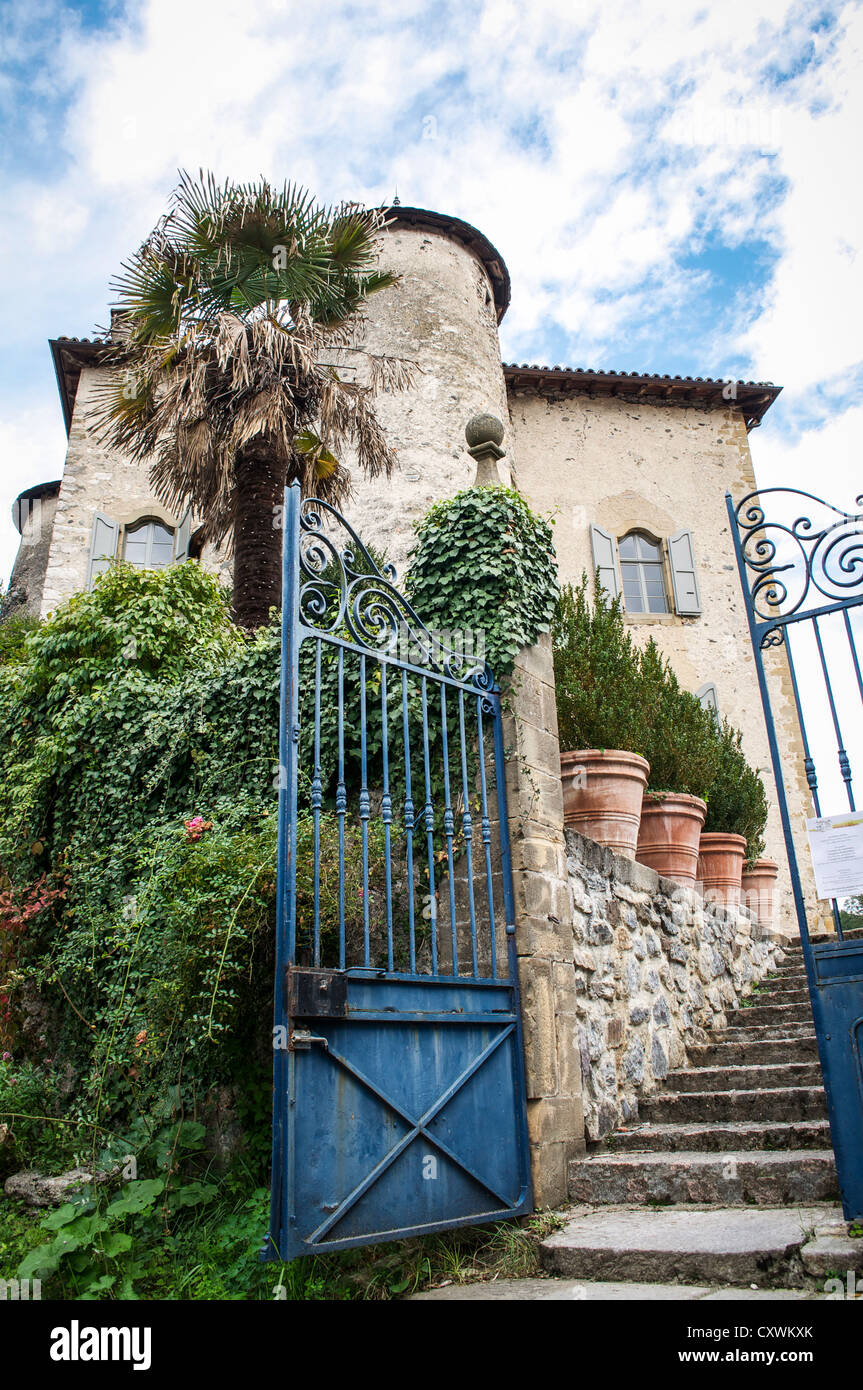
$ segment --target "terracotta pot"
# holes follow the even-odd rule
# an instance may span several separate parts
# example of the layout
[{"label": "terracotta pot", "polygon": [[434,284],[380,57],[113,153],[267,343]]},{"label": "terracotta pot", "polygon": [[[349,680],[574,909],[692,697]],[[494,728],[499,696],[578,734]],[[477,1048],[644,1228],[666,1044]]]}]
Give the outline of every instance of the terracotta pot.
[{"label": "terracotta pot", "polygon": [[776,881],[778,873],[778,863],[769,859],[759,859],[743,873],[741,885],[743,903],[750,911],[754,919],[761,925],[774,926],[776,901]]},{"label": "terracotta pot", "polygon": [[635,856],[643,795],[650,767],[646,759],[628,751],[590,749],[561,753],[561,762],[565,824],[587,837],[632,860]]},{"label": "terracotta pot", "polygon": [[739,906],[740,902],[742,872],[746,848],[745,837],[731,833],[710,832],[701,834],[699,857],[698,878],[703,884],[705,901],[731,907]]},{"label": "terracotta pot", "polygon": [[658,798],[647,795],[643,798],[636,856],[637,861],[652,868],[660,874],[685,885],[694,885],[698,866],[700,836],[706,813],[706,803],[695,795],[671,793]]}]

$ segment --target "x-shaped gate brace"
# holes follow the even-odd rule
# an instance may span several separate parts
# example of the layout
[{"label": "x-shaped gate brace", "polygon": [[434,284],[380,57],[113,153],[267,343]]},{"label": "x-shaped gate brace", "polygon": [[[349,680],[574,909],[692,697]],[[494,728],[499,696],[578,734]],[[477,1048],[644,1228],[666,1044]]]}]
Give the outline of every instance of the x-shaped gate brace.
[{"label": "x-shaped gate brace", "polygon": [[324,1043],[327,1055],[343,1068],[380,1101],[410,1126],[409,1132],[390,1149],[361,1183],[350,1192],[308,1238],[309,1246],[321,1241],[327,1234],[394,1163],[416,1137],[420,1135],[489,1193],[504,1210],[516,1210],[522,1203],[527,1189],[523,1189],[514,1203],[500,1193],[484,1178],[461,1159],[439,1138],[429,1133],[427,1127],[432,1121],[507,1039],[515,1034],[515,1022],[501,1028],[499,1033],[434,1103],[417,1120],[413,1117],[341,1054],[333,1050],[328,1040],[315,1037],[306,1040]]}]

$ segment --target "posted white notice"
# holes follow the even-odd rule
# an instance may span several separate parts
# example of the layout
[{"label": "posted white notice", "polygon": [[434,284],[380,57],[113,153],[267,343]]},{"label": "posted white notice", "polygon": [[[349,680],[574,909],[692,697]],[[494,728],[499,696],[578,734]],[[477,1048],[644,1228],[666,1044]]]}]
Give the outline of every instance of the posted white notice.
[{"label": "posted white notice", "polygon": [[848,812],[838,815],[808,819],[806,823],[818,894],[821,899],[840,898],[863,893],[863,813]]}]

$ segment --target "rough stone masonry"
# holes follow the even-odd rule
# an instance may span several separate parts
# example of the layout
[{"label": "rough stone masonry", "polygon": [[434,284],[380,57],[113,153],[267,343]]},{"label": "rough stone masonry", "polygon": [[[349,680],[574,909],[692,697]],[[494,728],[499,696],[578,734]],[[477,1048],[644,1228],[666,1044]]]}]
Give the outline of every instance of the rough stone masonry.
[{"label": "rough stone masonry", "polygon": [[567,829],[565,835],[569,880],[572,893],[572,927],[577,1019],[572,1044],[580,1053],[586,1139],[595,1142],[619,1126],[637,1121],[639,1101],[659,1088],[670,1070],[686,1065],[686,1047],[706,1042],[711,1028],[724,1028],[753,985],[782,962],[784,938],[754,923],[745,909],[728,909],[705,903],[700,895]]}]

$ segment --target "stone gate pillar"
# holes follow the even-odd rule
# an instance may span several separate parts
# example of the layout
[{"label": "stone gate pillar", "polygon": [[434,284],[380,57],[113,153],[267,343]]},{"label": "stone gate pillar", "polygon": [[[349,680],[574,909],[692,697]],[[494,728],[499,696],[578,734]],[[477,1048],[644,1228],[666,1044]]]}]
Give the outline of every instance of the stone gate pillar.
[{"label": "stone gate pillar", "polygon": [[542,1208],[558,1205],[567,1199],[567,1163],[585,1150],[573,953],[571,890],[567,874],[557,716],[551,638],[544,634],[536,644],[519,651],[511,679],[503,693],[507,791],[527,1080],[528,1113],[535,1206]]}]

